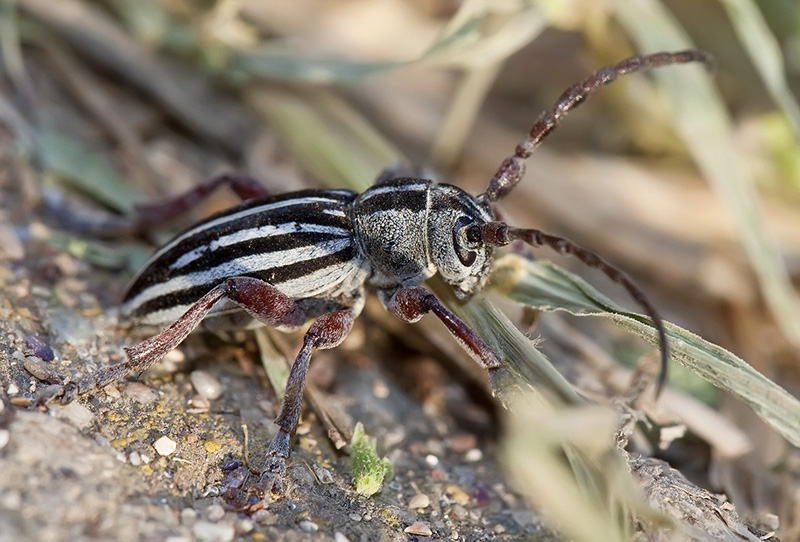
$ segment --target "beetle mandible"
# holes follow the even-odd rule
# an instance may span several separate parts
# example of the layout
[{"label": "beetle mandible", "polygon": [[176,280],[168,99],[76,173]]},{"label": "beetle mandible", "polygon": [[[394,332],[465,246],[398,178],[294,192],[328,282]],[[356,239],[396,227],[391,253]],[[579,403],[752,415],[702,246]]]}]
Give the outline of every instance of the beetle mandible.
[{"label": "beetle mandible", "polygon": [[276,423],[280,429],[270,443],[261,477],[264,488],[280,494],[291,440],[299,420],[304,382],[313,350],[337,347],[345,338],[364,305],[365,284],[375,287],[385,308],[405,322],[415,322],[428,312],[435,314],[470,355],[491,375],[502,367],[502,361],[495,351],[421,284],[437,273],[464,300],[482,288],[490,275],[494,249],[518,240],[534,247],[545,246],[576,257],[624,287],[652,319],[658,334],[661,353],[659,388],[664,384],[669,349],[662,320],[642,292],[622,273],[597,256],[565,239],[533,229],[517,229],[499,220],[493,204],[510,193],[524,175],[524,162],[570,111],[619,76],[645,69],[692,62],[712,63],[709,54],[690,50],[633,57],[602,69],[565,91],[550,110],[544,112],[510,157],[504,160],[484,192],[476,197],[454,186],[403,175],[402,169],[385,169],[375,185],[361,194],[346,190],[308,190],[271,196],[252,179],[239,176],[221,176],[170,202],[143,208],[143,215],[168,216],[184,211],[219,185],[228,184],[245,201],[185,231],[156,252],[133,281],[124,299],[123,314],[145,324],[167,327],[152,337],[125,350],[127,360],[100,369],[62,387],[54,396],[66,404],[79,394],[108,385],[131,373],[142,373],[180,343],[202,321],[213,327],[240,327],[253,322],[293,330],[313,319],[290,373]]}]

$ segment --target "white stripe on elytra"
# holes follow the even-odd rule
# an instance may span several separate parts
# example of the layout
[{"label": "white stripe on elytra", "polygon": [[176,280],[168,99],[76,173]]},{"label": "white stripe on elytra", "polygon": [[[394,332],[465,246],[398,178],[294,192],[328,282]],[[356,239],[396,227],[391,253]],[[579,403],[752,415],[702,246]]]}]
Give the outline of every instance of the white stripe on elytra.
[{"label": "white stripe on elytra", "polygon": [[422,182],[418,183],[398,186],[396,185],[390,185],[386,186],[378,185],[369,189],[362,197],[361,201],[362,201],[381,194],[394,192],[398,193],[405,192],[423,191],[429,188],[430,183],[426,182]]},{"label": "white stripe on elytra", "polygon": [[289,222],[276,225],[267,225],[238,231],[211,241],[206,245],[201,246],[187,252],[170,265],[168,269],[175,270],[180,269],[201,257],[208,252],[212,252],[221,248],[248,241],[267,238],[301,232],[329,234],[344,238],[352,235],[347,229],[310,223]]},{"label": "white stripe on elytra", "polygon": [[122,312],[129,313],[148,301],[162,296],[179,292],[194,287],[212,283],[222,277],[232,277],[259,271],[266,271],[277,267],[310,261],[330,255],[345,249],[353,242],[349,237],[323,242],[316,245],[266,253],[248,254],[221,264],[215,267],[174,277],[164,282],[153,284],[125,303]]},{"label": "white stripe on elytra", "polygon": [[[279,289],[283,293],[292,298],[322,297],[327,298],[335,298],[340,295],[348,294],[360,287],[369,273],[369,267],[364,261],[352,260],[325,268],[281,284]],[[143,324],[156,326],[168,324],[176,320],[186,312],[193,304],[190,303],[163,308],[142,316],[138,321]],[[222,311],[226,313],[231,311],[231,305],[220,300],[210,312],[209,317],[218,314]],[[124,309],[126,313],[130,312],[128,303]],[[360,307],[356,307],[359,313],[363,305],[363,301]]]},{"label": "white stripe on elytra", "polygon": [[146,269],[150,263],[155,261],[172,249],[179,243],[196,235],[202,231],[215,228],[224,224],[256,214],[267,212],[286,207],[299,206],[316,203],[327,203],[331,204],[342,205],[342,201],[337,199],[314,196],[315,197],[291,198],[277,202],[262,205],[237,212],[230,215],[223,216],[195,227],[182,234],[164,246],[153,255],[143,269]]}]

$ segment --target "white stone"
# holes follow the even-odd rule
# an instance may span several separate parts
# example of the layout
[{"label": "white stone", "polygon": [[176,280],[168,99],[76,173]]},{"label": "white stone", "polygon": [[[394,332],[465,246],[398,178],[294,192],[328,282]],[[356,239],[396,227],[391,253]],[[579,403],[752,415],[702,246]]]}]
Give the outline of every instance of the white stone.
[{"label": "white stone", "polygon": [[153,446],[158,454],[164,456],[168,456],[175,452],[177,448],[177,443],[173,440],[166,436],[163,436],[154,442]]}]

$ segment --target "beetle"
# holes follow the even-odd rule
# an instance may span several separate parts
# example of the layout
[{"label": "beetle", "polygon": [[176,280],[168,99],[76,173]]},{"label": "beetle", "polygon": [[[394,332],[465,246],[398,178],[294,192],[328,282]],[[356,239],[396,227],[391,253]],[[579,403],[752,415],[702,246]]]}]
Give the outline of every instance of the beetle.
[{"label": "beetle", "polygon": [[139,323],[166,328],[139,344],[125,348],[126,360],[97,370],[60,388],[53,396],[66,405],[78,395],[108,385],[131,373],[141,373],[177,346],[201,323],[214,328],[240,328],[254,323],[294,330],[312,320],[291,370],[276,423],[279,429],[269,445],[262,475],[263,488],[280,494],[292,437],[299,420],[304,382],[313,350],[337,347],[345,338],[364,305],[365,285],[373,286],[385,308],[403,321],[414,323],[428,312],[436,315],[472,358],[488,371],[490,378],[504,367],[499,355],[421,284],[436,274],[453,287],[457,296],[465,300],[484,286],[490,273],[495,249],[519,240],[533,247],[544,246],[576,257],[624,287],[651,318],[657,331],[661,354],[660,390],[665,380],[669,353],[664,324],[653,306],[628,277],[595,254],[563,238],[532,229],[517,229],[500,220],[494,204],[510,193],[523,177],[527,158],[573,108],[622,75],[646,69],[693,62],[712,64],[710,56],[697,50],[636,56],[600,70],[565,91],[550,110],[543,112],[530,131],[498,169],[483,193],[474,197],[458,187],[420,178],[404,167],[387,168],[372,187],[360,194],[347,190],[307,190],[271,196],[254,180],[243,176],[220,176],[169,202],[142,208],[143,217],[171,216],[187,209],[220,185],[227,184],[245,201],[186,230],[155,252],[129,286],[121,313]]}]

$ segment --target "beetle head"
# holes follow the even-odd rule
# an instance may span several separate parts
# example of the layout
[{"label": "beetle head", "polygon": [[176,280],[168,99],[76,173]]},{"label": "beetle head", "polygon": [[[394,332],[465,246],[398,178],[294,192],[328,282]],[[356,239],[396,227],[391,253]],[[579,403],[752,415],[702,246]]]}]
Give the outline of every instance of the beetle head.
[{"label": "beetle head", "polygon": [[470,238],[467,234],[471,226],[481,226],[493,220],[493,213],[489,203],[480,203],[471,195],[457,187],[445,184],[439,184],[432,187],[430,213],[428,223],[428,235],[431,260],[444,280],[455,287],[456,296],[466,298],[481,288],[485,283],[488,277],[492,260],[493,247],[480,243],[480,239]]}]

